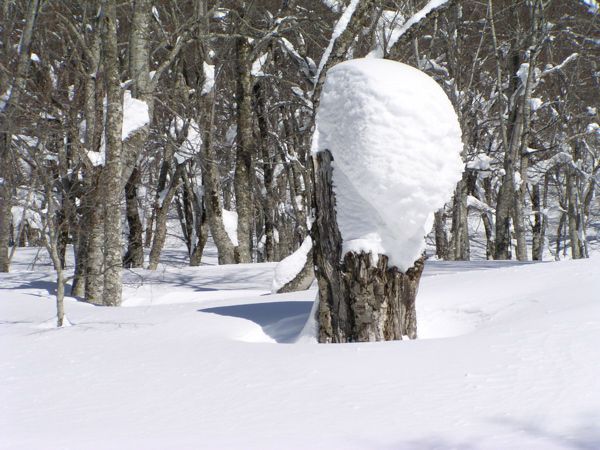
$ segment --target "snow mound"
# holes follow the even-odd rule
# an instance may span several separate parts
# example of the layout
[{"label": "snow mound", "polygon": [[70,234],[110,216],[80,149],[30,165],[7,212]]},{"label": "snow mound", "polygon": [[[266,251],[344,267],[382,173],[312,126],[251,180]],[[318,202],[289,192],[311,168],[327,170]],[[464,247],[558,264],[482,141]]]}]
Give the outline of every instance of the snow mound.
[{"label": "snow mound", "polygon": [[333,180],[337,203],[337,219],[344,243],[344,251],[363,251],[388,255],[391,264],[402,270],[410,268],[424,249],[424,237],[431,229],[433,212],[443,206],[450,198],[463,170],[461,132],[456,114],[447,96],[433,79],[416,69],[400,63],[378,59],[357,59],[340,63],[328,72],[317,117],[316,141],[312,151],[330,150],[334,158]]},{"label": "snow mound", "polygon": [[300,247],[296,251],[279,262],[275,268],[271,292],[275,293],[284,286],[295,278],[303,269],[306,263],[308,255],[312,247],[312,240],[310,236],[307,236]]}]

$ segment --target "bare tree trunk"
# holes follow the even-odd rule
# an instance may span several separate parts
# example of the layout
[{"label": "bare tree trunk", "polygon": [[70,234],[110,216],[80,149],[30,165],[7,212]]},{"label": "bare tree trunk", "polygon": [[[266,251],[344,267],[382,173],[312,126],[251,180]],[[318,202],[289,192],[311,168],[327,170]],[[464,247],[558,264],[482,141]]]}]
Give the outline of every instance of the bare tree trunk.
[{"label": "bare tree trunk", "polygon": [[74,277],[72,283],[70,295],[74,297],[85,298],[85,282],[86,278],[85,273],[85,262],[87,250],[87,234],[80,229],[77,234],[77,241],[75,245],[75,250],[74,254],[75,258],[74,271]]},{"label": "bare tree trunk", "polygon": [[174,196],[177,190],[180,177],[183,169],[183,165],[178,165],[172,176],[172,179],[168,188],[165,186],[166,191],[161,194],[162,198],[156,208],[154,237],[149,257],[149,270],[156,270],[158,267],[159,259],[166,240],[167,230],[167,222],[169,209]]},{"label": "bare tree trunk", "polygon": [[532,227],[533,238],[532,247],[532,260],[543,261],[543,256],[546,237],[547,219],[546,215],[544,211],[547,206],[547,202],[549,178],[547,173],[544,178],[543,190],[542,191],[538,183],[532,187],[532,207],[534,214],[534,223]]},{"label": "bare tree trunk", "polygon": [[[205,192],[205,199],[207,214],[207,218],[212,237],[218,251],[218,256],[219,264],[231,264],[235,263],[235,251],[234,246],[227,233],[223,224],[223,205],[221,197],[221,184],[219,180],[219,176],[216,156],[211,138],[205,137],[202,144],[204,159],[204,167],[202,180]],[[212,131],[206,131],[203,136],[210,134],[212,137]]]},{"label": "bare tree trunk", "polygon": [[12,223],[11,219],[12,197],[11,183],[7,175],[11,172],[9,166],[10,166],[8,152],[9,145],[6,141],[4,134],[0,138],[3,141],[0,145],[0,170],[4,175],[0,181],[0,272],[8,272],[10,268],[8,246],[9,248]]},{"label": "bare tree trunk", "polygon": [[[133,82],[132,87],[132,94],[134,98],[138,98],[146,102],[150,119],[152,121],[153,105],[153,89],[150,82],[149,45],[150,34],[151,0],[134,0],[133,5],[133,11],[132,26],[129,43],[129,68]],[[144,259],[143,250],[143,225],[140,218],[137,194],[138,187],[141,183],[141,174],[136,164],[127,181],[125,189],[126,195],[126,214],[129,227],[128,242],[128,248],[124,260],[124,267],[142,267]],[[135,147],[131,152],[136,155],[140,152],[147,140],[148,128],[137,131],[139,135],[133,138],[129,145]]]},{"label": "bare tree trunk", "polygon": [[[486,237],[486,259],[490,260],[495,258],[495,251],[493,231],[493,217],[491,211],[486,211],[482,213],[482,220],[483,220]],[[492,204],[492,190],[491,181],[489,177],[483,180],[483,186],[485,202],[489,205]]]},{"label": "bare tree trunk", "polygon": [[[521,126],[521,122],[517,117],[517,108],[510,111],[505,96],[505,91],[503,83],[503,75],[501,66],[502,52],[497,40],[492,0],[488,0],[488,10],[491,33],[495,54],[496,76],[496,87],[498,95],[498,110],[502,147],[504,154],[504,173],[497,197],[496,210],[496,222],[494,255],[496,259],[502,260],[511,259],[511,234],[510,230],[512,207],[514,203],[514,186],[515,144],[521,132],[514,129]],[[511,65],[510,72],[516,74],[520,64],[518,50],[513,49],[510,58]],[[517,80],[511,75],[507,94],[510,95],[517,91]],[[504,117],[509,114],[508,122]]]},{"label": "bare tree trunk", "polygon": [[251,245],[252,241],[252,227],[254,206],[253,201],[253,181],[252,162],[254,150],[253,142],[252,103],[252,89],[253,81],[251,72],[250,45],[247,39],[245,37],[237,39],[237,126],[237,139],[236,162],[234,185],[238,223],[237,231],[238,243],[236,251],[237,261],[241,263],[248,263],[252,261]]},{"label": "bare tree trunk", "polygon": [[454,196],[452,214],[452,235],[450,244],[451,256],[451,260],[470,260],[470,249],[468,231],[468,208],[467,204],[468,188],[467,180],[468,172],[464,171],[462,180],[457,185]]},{"label": "bare tree trunk", "polygon": [[57,327],[61,328],[64,324],[64,305],[65,283],[64,272],[60,269],[56,271],[57,275],[57,291],[56,296],[57,318]]},{"label": "bare tree trunk", "polygon": [[600,163],[597,163],[596,167],[592,170],[592,174],[586,182],[586,189],[582,192],[583,202],[581,209],[581,217],[580,226],[581,234],[583,237],[583,243],[584,257],[589,258],[589,246],[586,238],[585,237],[589,219],[592,202],[596,196],[595,192],[597,183],[596,178],[597,174],[600,173]]},{"label": "bare tree trunk", "polygon": [[66,282],[62,265],[58,251],[57,235],[56,237],[53,232],[50,232],[50,242],[45,238],[45,243],[53,264],[56,274],[57,287],[56,296],[57,326],[58,328],[63,327],[65,314],[64,307],[65,286]]},{"label": "bare tree trunk", "polygon": [[504,175],[505,180],[502,184],[498,196],[498,202],[496,206],[496,221],[494,258],[498,260],[506,260],[511,259],[511,235],[510,231],[511,217],[511,212],[510,207],[513,194],[512,181],[507,175]]},{"label": "bare tree trunk", "polygon": [[90,303],[102,305],[104,262],[102,249],[104,242],[104,226],[102,218],[104,206],[98,195],[99,174],[90,174],[90,182],[87,187],[87,191],[84,195],[81,200],[82,217],[80,235],[80,244],[79,261],[83,267],[79,270],[85,275],[85,281],[82,285],[85,292],[85,300]]},{"label": "bare tree trunk", "polygon": [[105,208],[104,228],[105,232],[104,277],[103,304],[109,306],[117,306],[121,305],[122,289],[122,239],[121,208],[122,146],[121,133],[123,120],[122,97],[119,74],[119,60],[117,35],[116,0],[103,0],[102,5],[104,10],[105,34],[104,42],[107,101],[106,128],[105,133],[106,139],[106,163],[102,175],[104,192]]},{"label": "bare tree trunk", "polygon": [[[95,304],[101,304],[102,298],[102,289],[101,274],[103,263],[101,249],[103,241],[103,228],[99,210],[104,205],[98,200],[101,196],[99,192],[99,174],[100,168],[88,166],[82,182],[83,188],[78,209],[79,219],[75,260],[75,274],[72,286],[71,295],[84,298],[88,302]],[[85,138],[83,147],[89,152],[98,150],[102,134],[102,124],[103,104],[100,81],[98,75],[100,63],[101,45],[102,36],[100,30],[100,24],[96,23],[89,50],[86,54],[86,63],[85,68],[87,75],[84,82],[84,100],[83,111],[86,125],[85,130]]]},{"label": "bare tree trunk", "polygon": [[535,261],[541,261],[543,258],[543,248],[544,244],[543,239],[543,230],[542,226],[543,216],[541,202],[540,188],[539,184],[532,185],[532,208],[534,215],[534,223],[532,227],[532,259]]},{"label": "bare tree trunk", "polygon": [[182,201],[177,203],[182,229],[188,250],[190,261],[190,266],[200,266],[202,255],[208,236],[208,225],[206,221],[206,212],[203,203],[203,197],[198,195],[196,187],[193,184],[192,178],[188,170],[183,170],[181,173],[182,184]]},{"label": "bare tree trunk", "polygon": [[21,94],[25,89],[30,63],[30,51],[34,30],[41,4],[40,0],[30,0],[24,28],[20,39],[18,60],[15,77],[10,84],[9,95],[3,110],[0,114],[0,272],[8,272],[10,264],[8,250],[11,232],[12,184],[12,174],[14,170],[12,166],[11,148],[12,142],[12,123],[15,110],[19,107]]},{"label": "bare tree trunk", "polygon": [[448,242],[448,238],[446,229],[445,218],[445,212],[443,208],[435,212],[434,217],[434,229],[436,250],[436,254],[439,259],[443,260],[447,260],[449,255]]},{"label": "bare tree trunk", "polygon": [[153,230],[155,218],[155,209],[151,208],[150,218],[147,220],[146,225],[144,240],[144,247],[147,248],[151,247],[151,243],[153,238]]},{"label": "bare tree trunk", "polygon": [[563,235],[565,226],[567,219],[567,214],[563,213],[562,213],[560,217],[559,222],[557,229],[556,244],[556,250],[555,259],[558,260],[560,259],[561,245],[563,239]]},{"label": "bare tree trunk", "polygon": [[126,215],[129,229],[128,248],[124,258],[123,265],[127,268],[133,268],[142,267],[144,259],[142,234],[143,232],[143,225],[140,216],[138,201],[138,195],[137,187],[141,182],[141,175],[138,167],[135,167],[125,186],[126,202]]},{"label": "bare tree trunk", "polygon": [[579,201],[576,183],[576,177],[570,168],[566,177],[566,191],[568,204],[568,208],[567,212],[569,237],[571,246],[571,255],[572,259],[579,259],[583,258],[582,244],[579,234],[579,222],[580,218],[579,209]]},{"label": "bare tree trunk", "polygon": [[260,134],[260,141],[263,164],[263,177],[265,189],[263,206],[264,232],[265,239],[264,250],[265,261],[275,261],[274,229],[275,227],[274,223],[275,207],[273,187],[273,173],[272,152],[269,151],[269,127],[267,115],[267,107],[263,90],[262,82],[258,81],[254,87],[257,109],[258,123]]},{"label": "bare tree trunk", "polygon": [[384,255],[380,255],[376,264],[372,263],[370,254],[349,252],[342,256],[342,239],[337,225],[335,207],[335,197],[332,184],[332,158],[330,152],[324,151],[316,155],[315,168],[315,188],[314,197],[316,212],[316,221],[312,228],[316,274],[319,288],[317,320],[319,325],[318,338],[319,342],[356,342],[401,339],[406,336],[412,339],[417,338],[417,328],[415,302],[419,282],[424,265],[424,258],[417,260],[412,268],[403,273],[395,267],[388,267],[388,258]]},{"label": "bare tree trunk", "polygon": [[[235,264],[235,251],[234,246],[225,229],[223,222],[223,209],[222,188],[220,179],[218,159],[214,145],[215,95],[215,85],[210,89],[204,90],[205,94],[198,97],[199,123],[202,135],[201,157],[202,169],[202,184],[204,191],[203,199],[206,210],[206,217],[212,238],[218,250],[218,264]],[[198,33],[207,33],[209,29],[208,16],[208,0],[198,0],[195,4],[195,12],[199,25]],[[202,48],[203,61],[207,64],[212,64],[209,48]],[[200,81],[202,85],[197,86],[197,91],[202,93],[205,81],[204,76]]]}]

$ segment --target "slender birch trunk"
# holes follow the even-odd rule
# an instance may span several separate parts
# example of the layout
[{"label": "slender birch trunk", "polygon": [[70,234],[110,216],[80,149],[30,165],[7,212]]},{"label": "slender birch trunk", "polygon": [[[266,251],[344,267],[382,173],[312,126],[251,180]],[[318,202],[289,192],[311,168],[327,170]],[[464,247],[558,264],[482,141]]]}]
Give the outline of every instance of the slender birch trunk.
[{"label": "slender birch trunk", "polygon": [[567,221],[571,252],[572,259],[579,259],[583,258],[583,248],[579,232],[580,228],[580,204],[576,182],[576,175],[572,173],[572,169],[569,169],[566,177],[566,192],[568,205],[567,214]]},{"label": "slender birch trunk", "polygon": [[122,94],[119,75],[119,60],[117,34],[116,0],[102,0],[105,26],[104,33],[104,63],[106,80],[107,104],[105,137],[106,145],[106,162],[102,175],[105,207],[104,228],[105,237],[104,272],[103,304],[109,306],[117,306],[121,305],[122,289],[122,237],[121,210],[122,142],[121,133],[123,120],[122,101]]}]

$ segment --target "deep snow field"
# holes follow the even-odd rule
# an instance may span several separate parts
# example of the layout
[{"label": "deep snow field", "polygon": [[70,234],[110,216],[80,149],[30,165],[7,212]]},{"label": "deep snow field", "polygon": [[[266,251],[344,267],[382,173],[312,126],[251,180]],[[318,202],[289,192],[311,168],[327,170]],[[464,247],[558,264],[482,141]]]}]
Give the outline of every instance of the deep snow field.
[{"label": "deep snow field", "polygon": [[418,297],[419,340],[381,343],[322,345],[298,338],[317,291],[270,295],[274,263],[217,267],[213,253],[200,268],[187,268],[181,250],[167,250],[163,265],[154,273],[143,270],[125,271],[124,306],[119,308],[96,307],[68,297],[65,307],[71,327],[55,329],[54,280],[43,251],[35,267],[36,249],[18,251],[11,274],[0,274],[0,449],[469,449],[600,449],[600,254],[588,260],[529,264],[502,262],[428,262]]}]

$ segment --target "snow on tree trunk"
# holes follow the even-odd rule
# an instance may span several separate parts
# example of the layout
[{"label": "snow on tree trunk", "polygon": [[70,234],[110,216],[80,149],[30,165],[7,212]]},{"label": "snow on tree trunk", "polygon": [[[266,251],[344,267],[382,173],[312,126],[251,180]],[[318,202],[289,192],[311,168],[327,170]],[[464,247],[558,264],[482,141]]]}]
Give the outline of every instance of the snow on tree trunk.
[{"label": "snow on tree trunk", "polygon": [[313,267],[312,240],[310,236],[307,236],[300,247],[293,253],[278,263],[274,272],[274,277],[271,289],[273,293],[279,293],[290,292],[308,289],[314,280]]},{"label": "snow on tree trunk", "polygon": [[[136,0],[133,5],[132,27],[129,38],[129,67],[132,77],[132,96],[145,102],[148,110],[148,123],[151,119],[153,108],[153,94],[151,84],[149,58],[150,24],[152,2],[148,0]],[[140,216],[138,202],[138,189],[142,181],[140,170],[136,163],[127,181],[125,188],[126,196],[126,215],[129,230],[128,237],[128,246],[123,265],[128,268],[138,268],[143,266],[144,259],[143,246],[143,226]],[[149,128],[143,125],[133,139],[129,139],[124,147],[134,147],[131,151],[137,156],[142,150],[147,140]]]},{"label": "snow on tree trunk", "polygon": [[339,64],[328,72],[317,116],[317,134],[313,148],[314,162],[316,220],[312,228],[316,273],[319,287],[318,338],[319,342],[341,342],[391,340],[417,336],[415,299],[424,263],[424,238],[433,224],[433,213],[450,198],[463,169],[460,153],[462,147],[460,126],[451,104],[442,89],[430,78],[421,72],[403,64],[385,60],[358,59]]}]

